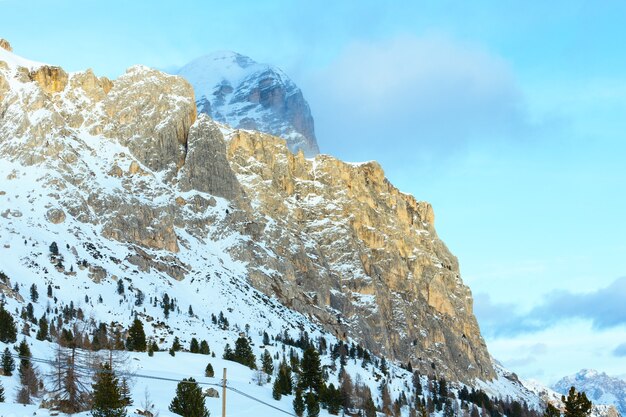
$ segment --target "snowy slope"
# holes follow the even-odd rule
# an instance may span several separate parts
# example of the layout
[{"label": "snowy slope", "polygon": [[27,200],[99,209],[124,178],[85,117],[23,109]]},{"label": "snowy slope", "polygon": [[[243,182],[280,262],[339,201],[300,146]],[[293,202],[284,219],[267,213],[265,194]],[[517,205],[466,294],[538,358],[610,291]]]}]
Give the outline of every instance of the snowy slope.
[{"label": "snowy slope", "polygon": [[256,130],[272,134],[284,138],[292,152],[303,151],[308,158],[320,152],[315,137],[313,121],[309,107],[300,90],[290,78],[280,69],[266,64],[257,63],[250,58],[230,51],[220,51],[198,58],[183,67],[176,73],[189,81],[194,88],[199,111],[208,115],[217,121],[227,124],[233,127]]}]

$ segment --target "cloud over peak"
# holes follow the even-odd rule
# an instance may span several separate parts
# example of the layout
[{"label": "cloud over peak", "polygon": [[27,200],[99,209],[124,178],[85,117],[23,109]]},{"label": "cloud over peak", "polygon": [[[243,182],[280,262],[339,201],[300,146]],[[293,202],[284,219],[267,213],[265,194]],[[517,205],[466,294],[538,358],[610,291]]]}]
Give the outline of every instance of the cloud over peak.
[{"label": "cloud over peak", "polygon": [[526,123],[524,98],[506,61],[479,46],[440,35],[401,36],[377,42],[353,42],[326,68],[312,77],[309,90],[319,125],[333,127],[327,132],[323,132],[319,137],[339,136],[343,145],[366,140],[371,147],[383,150],[388,146],[388,136],[393,136],[397,146],[417,144],[422,148],[441,148],[447,150],[465,146],[470,138],[489,138],[519,135]]}]

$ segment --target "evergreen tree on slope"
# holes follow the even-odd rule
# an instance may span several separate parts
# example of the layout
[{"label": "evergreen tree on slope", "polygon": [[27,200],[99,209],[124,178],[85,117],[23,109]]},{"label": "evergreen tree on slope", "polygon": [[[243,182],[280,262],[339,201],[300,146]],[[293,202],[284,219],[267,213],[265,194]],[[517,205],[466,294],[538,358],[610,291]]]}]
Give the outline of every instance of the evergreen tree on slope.
[{"label": "evergreen tree on slope", "polygon": [[209,417],[210,414],[205,405],[205,397],[197,383],[193,378],[188,378],[178,383],[176,390],[176,395],[170,404],[169,410],[174,413],[186,417]]},{"label": "evergreen tree on slope", "polygon": [[92,415],[95,417],[126,417],[126,411],[122,399],[117,378],[116,378],[109,365],[105,363],[101,367],[96,376],[96,382],[93,386],[93,400]]}]

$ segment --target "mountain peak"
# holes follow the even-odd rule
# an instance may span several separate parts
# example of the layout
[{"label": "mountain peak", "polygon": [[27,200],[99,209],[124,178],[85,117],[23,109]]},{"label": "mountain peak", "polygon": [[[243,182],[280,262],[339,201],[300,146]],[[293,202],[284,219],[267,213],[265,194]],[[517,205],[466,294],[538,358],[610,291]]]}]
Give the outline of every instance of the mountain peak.
[{"label": "mountain peak", "polygon": [[602,373],[596,370],[590,369],[582,369],[575,375],[576,379],[593,378],[600,376],[607,376],[606,373]]},{"label": "mountain peak", "polygon": [[274,66],[256,62],[251,58],[232,51],[218,51],[197,58],[184,66],[176,73],[188,80],[194,89],[199,112],[206,114],[217,121],[239,128],[265,132],[285,139],[290,150],[294,153],[302,150],[307,157],[316,155],[319,151],[314,130],[314,123],[309,106],[296,84],[281,70]]},{"label": "mountain peak", "polygon": [[618,378],[607,375],[606,373],[591,369],[583,369],[573,375],[567,376],[558,381],[553,387],[555,391],[566,395],[572,385],[578,391],[585,392],[589,398],[595,404],[599,404],[614,405],[622,415],[626,415],[626,381]]}]

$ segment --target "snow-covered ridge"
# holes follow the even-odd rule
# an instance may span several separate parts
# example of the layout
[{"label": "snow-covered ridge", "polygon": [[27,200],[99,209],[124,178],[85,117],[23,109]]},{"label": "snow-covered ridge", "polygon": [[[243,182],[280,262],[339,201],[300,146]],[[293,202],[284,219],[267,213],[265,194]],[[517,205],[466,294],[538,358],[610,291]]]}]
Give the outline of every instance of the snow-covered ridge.
[{"label": "snow-covered ridge", "polygon": [[570,387],[573,386],[580,391],[585,391],[590,400],[596,404],[614,405],[622,415],[626,415],[626,381],[620,378],[610,376],[603,372],[588,369],[584,369],[573,375],[564,377],[553,386],[553,389],[559,393],[566,394]]},{"label": "snow-covered ridge", "polygon": [[46,64],[26,59],[7,50],[0,47],[0,61],[5,63],[13,70],[17,69],[18,67],[22,67],[31,70],[38,68]]}]

